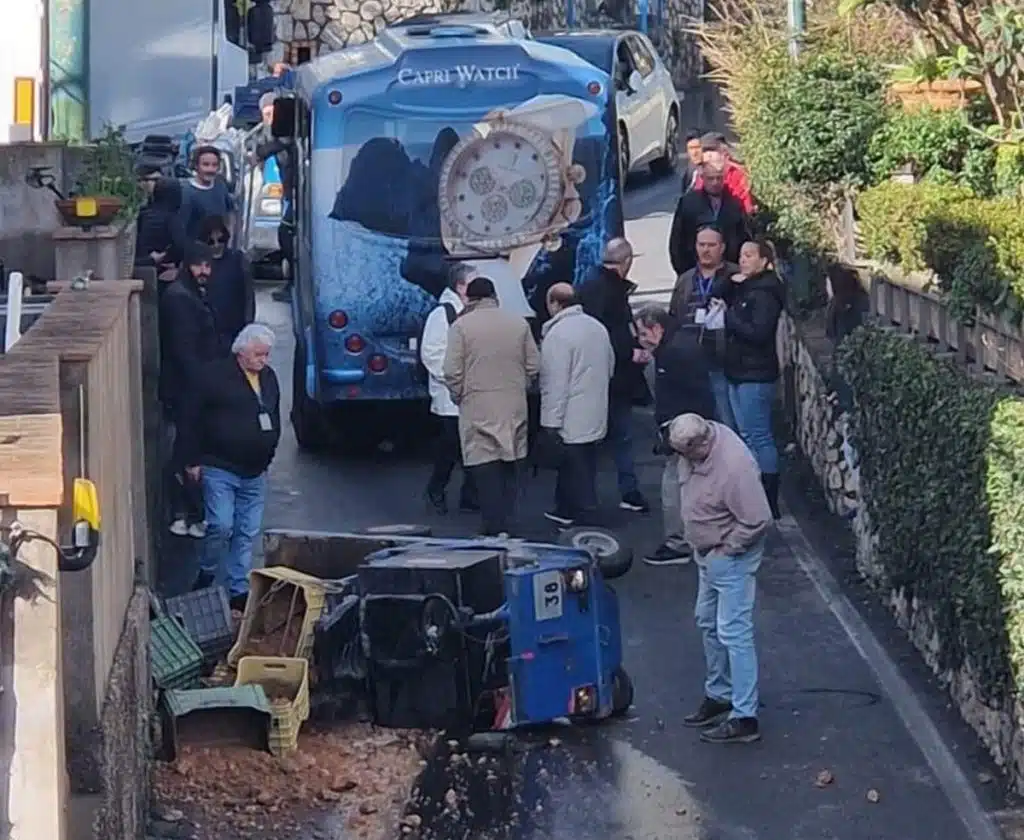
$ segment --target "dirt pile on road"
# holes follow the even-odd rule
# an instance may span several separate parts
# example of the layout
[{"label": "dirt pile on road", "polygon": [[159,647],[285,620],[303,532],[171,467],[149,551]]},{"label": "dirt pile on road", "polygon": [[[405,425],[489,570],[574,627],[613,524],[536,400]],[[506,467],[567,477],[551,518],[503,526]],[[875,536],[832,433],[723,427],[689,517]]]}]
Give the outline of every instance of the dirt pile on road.
[{"label": "dirt pile on road", "polygon": [[200,840],[257,840],[264,837],[296,836],[312,838],[334,836],[330,829],[344,827],[347,837],[376,840],[397,827],[403,808],[430,746],[431,737],[423,733],[376,729],[368,724],[354,723],[302,733],[298,751],[282,759],[244,747],[184,747],[175,763],[158,765],[156,776],[157,797],[161,804],[180,808],[195,826]]}]

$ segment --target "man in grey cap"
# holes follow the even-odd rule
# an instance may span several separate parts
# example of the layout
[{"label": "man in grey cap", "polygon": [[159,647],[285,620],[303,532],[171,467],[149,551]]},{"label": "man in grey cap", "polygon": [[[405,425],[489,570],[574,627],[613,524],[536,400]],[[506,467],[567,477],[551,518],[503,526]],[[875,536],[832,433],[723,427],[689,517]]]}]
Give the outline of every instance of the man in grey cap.
[{"label": "man in grey cap", "polygon": [[756,587],[755,577],[763,557],[766,532],[774,518],[760,480],[760,469],[743,440],[727,426],[694,414],[684,414],[671,421],[668,437],[670,446],[689,464],[689,476],[680,488],[680,510],[686,537],[694,550],[699,573],[694,617],[703,639],[706,667],[703,699],[698,709],[683,719],[684,725],[702,729],[701,739],[713,743],[748,743],[759,739],[758,664],[754,638],[753,615]]}]

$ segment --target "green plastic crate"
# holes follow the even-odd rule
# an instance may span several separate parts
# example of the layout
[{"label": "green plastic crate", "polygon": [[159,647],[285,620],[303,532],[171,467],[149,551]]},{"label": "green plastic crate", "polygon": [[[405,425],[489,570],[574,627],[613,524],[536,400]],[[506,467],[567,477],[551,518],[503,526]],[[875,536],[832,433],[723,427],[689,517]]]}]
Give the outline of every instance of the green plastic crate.
[{"label": "green plastic crate", "polygon": [[172,617],[162,616],[152,620],[151,625],[150,650],[152,675],[155,684],[163,690],[199,688],[203,657],[202,651],[180,623]]},{"label": "green plastic crate", "polygon": [[222,687],[202,689],[164,691],[161,706],[162,732],[161,736],[162,758],[172,762],[178,755],[183,744],[202,746],[237,745],[263,751],[269,748],[268,737],[272,724],[272,710],[261,685],[246,685],[237,687]]}]

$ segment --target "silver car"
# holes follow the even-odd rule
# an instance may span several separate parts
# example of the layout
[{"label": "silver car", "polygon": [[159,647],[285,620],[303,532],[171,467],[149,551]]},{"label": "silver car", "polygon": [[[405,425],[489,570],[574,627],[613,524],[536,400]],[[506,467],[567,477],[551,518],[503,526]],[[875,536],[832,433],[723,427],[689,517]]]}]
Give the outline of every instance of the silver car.
[{"label": "silver car", "polygon": [[645,34],[631,30],[610,29],[606,30],[571,30],[535,35],[536,40],[567,49],[610,75],[615,84],[618,121],[618,149],[622,181],[629,172],[647,164],[655,174],[670,174],[675,168],[679,152],[680,134],[680,95],[676,92],[671,75]]}]

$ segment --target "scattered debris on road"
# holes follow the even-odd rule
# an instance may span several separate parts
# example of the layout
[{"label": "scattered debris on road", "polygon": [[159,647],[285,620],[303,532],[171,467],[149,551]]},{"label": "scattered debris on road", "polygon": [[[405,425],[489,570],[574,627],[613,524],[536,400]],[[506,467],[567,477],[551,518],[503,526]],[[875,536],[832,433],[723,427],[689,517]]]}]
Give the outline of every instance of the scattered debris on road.
[{"label": "scattered debris on road", "polygon": [[433,739],[424,733],[377,729],[365,723],[345,723],[327,730],[312,729],[300,737],[298,751],[280,760],[265,752],[243,748],[185,747],[175,763],[157,765],[156,794],[162,808],[185,815],[196,831],[174,835],[209,840],[252,840],[283,837],[282,832],[295,832],[298,837],[316,837],[325,822],[344,826],[346,839],[379,840],[403,824],[403,809]]}]

